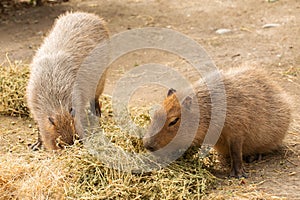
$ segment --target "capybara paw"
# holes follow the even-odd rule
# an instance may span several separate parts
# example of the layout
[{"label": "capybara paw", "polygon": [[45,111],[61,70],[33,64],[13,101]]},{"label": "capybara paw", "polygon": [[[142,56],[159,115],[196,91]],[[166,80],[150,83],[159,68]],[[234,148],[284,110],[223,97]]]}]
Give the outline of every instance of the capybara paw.
[{"label": "capybara paw", "polygon": [[229,175],[229,178],[234,178],[239,179],[244,178],[248,178],[248,175],[244,173],[243,174],[231,175]]},{"label": "capybara paw", "polygon": [[97,117],[101,117],[101,111],[100,107],[95,109],[95,113],[94,113]]},{"label": "capybara paw", "polygon": [[230,178],[238,178],[236,179],[244,178],[248,178],[248,177],[247,173],[243,170],[238,171],[234,170],[231,170],[229,177]]},{"label": "capybara paw", "polygon": [[30,144],[28,145],[31,150],[36,151],[40,150],[42,146],[42,142],[40,141],[35,142],[34,144]]}]

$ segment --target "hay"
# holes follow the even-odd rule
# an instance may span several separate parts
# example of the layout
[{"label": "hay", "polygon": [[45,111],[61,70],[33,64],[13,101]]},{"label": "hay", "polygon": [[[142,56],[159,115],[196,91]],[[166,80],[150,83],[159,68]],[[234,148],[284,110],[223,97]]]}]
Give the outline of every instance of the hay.
[{"label": "hay", "polygon": [[161,170],[146,174],[131,174],[105,167],[103,164],[86,152],[86,150],[79,147],[74,147],[59,153],[40,152],[34,153],[29,150],[21,154],[11,153],[7,153],[0,158],[0,199],[58,199],[62,198],[67,199],[168,199],[198,199],[203,196],[207,188],[212,183],[213,177],[203,169],[200,160],[178,161],[166,168]]},{"label": "hay", "polygon": [[[1,149],[0,166],[0,199],[199,199],[204,196],[207,190],[214,182],[215,178],[207,170],[203,169],[203,161],[193,154],[189,159],[182,158],[166,167],[166,168],[146,173],[130,173],[108,167],[105,163],[91,155],[89,151],[82,144],[77,143],[71,147],[61,151],[55,152],[40,151],[34,152],[28,149],[26,142],[35,140],[36,134],[36,129],[30,126],[27,118],[7,118],[0,129],[0,137],[5,139],[0,140]],[[6,115],[21,116],[28,116],[28,110],[24,101],[24,96],[26,85],[28,78],[28,68],[19,66],[18,64],[12,64],[7,67],[1,67],[1,113]],[[103,97],[103,116],[101,117],[102,127],[106,132],[106,136],[113,144],[126,151],[138,154],[145,151],[142,145],[141,139],[130,134],[125,130],[121,130],[114,120],[111,110],[111,101],[109,97]],[[144,108],[132,108],[132,120],[141,127],[146,126],[149,122],[149,116],[148,111]],[[17,138],[26,138],[27,141],[21,141]],[[103,149],[107,151],[105,144]]]},{"label": "hay", "polygon": [[29,67],[19,62],[12,63],[8,60],[10,64],[9,66],[4,66],[0,65],[0,114],[14,116],[29,116],[29,110],[26,105],[25,96],[27,83],[29,76]]},{"label": "hay", "polygon": [[202,164],[196,161],[178,161],[172,164],[167,168],[146,174],[132,174],[104,167],[101,163],[91,162],[91,158],[82,159],[82,157],[78,157],[74,160],[73,167],[69,167],[73,170],[73,174],[77,174],[76,182],[70,185],[67,195],[72,198],[89,199],[105,199],[109,198],[114,199],[141,199],[139,198],[148,199],[198,199],[202,196],[213,179],[211,175],[202,169]]}]

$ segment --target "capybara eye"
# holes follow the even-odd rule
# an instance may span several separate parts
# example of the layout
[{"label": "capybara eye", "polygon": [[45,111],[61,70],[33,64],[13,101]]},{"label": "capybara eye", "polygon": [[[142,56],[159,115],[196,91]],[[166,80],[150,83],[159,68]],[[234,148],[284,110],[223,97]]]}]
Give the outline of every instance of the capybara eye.
[{"label": "capybara eye", "polygon": [[167,96],[169,96],[175,93],[177,91],[175,89],[171,88],[170,88],[167,94]]},{"label": "capybara eye", "polygon": [[169,125],[169,127],[174,125],[178,122],[179,118],[176,118],[176,119],[169,123],[168,127]]},{"label": "capybara eye", "polygon": [[55,124],[53,117],[48,117],[49,122],[54,126]]}]

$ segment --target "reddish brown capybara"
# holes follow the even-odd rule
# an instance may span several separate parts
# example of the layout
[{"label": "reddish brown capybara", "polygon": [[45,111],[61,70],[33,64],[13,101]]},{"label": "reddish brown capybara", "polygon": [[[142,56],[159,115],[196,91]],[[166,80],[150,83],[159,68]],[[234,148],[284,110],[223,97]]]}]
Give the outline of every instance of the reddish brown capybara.
[{"label": "reddish brown capybara", "polygon": [[[214,146],[218,153],[231,158],[231,176],[238,177],[245,176],[245,174],[242,163],[243,156],[247,156],[267,153],[276,149],[281,145],[289,127],[291,119],[291,113],[290,104],[287,96],[279,86],[271,80],[270,76],[262,70],[252,68],[244,67],[229,70],[221,73],[225,89],[226,99],[226,115],[224,124],[219,138]],[[181,124],[182,111],[188,112],[187,117],[195,115],[196,112],[200,113],[200,117],[198,129],[191,146],[201,146],[206,135],[209,126],[212,118],[211,113],[212,105],[211,96],[215,91],[209,91],[204,81],[200,80],[194,86],[196,93],[196,100],[199,110],[190,108],[192,97],[188,96],[180,103],[177,97],[184,91],[177,91],[170,89],[161,109],[155,112],[151,122],[149,130],[145,135],[143,139],[145,148],[151,151],[156,151],[163,148],[174,139],[176,135]],[[180,149],[185,145],[185,137],[189,137],[188,133],[184,133],[175,145]],[[161,130],[157,131],[158,127],[162,119],[166,119]],[[212,81],[217,76],[211,75],[207,77]],[[187,120],[187,127],[192,123]]]}]

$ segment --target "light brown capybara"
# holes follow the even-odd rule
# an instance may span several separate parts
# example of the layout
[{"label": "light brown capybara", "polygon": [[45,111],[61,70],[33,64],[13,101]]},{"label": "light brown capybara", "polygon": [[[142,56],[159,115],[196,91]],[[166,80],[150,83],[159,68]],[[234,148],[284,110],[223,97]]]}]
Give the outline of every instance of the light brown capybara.
[{"label": "light brown capybara", "polygon": [[[78,133],[75,128],[75,122],[74,117],[76,112],[72,106],[72,92],[77,74],[84,60],[95,47],[101,42],[109,39],[109,34],[105,22],[99,17],[93,14],[81,12],[68,12],[58,17],[53,27],[34,57],[31,66],[30,78],[27,89],[27,102],[34,119],[37,123],[40,131],[38,142],[31,148],[40,147],[42,143],[46,149],[53,150],[62,148],[66,145],[72,145],[76,136],[83,137],[83,133]],[[106,69],[104,73],[99,81],[94,99],[90,103],[95,105],[96,114],[100,115],[99,97],[103,91],[105,82]]]},{"label": "light brown capybara", "polygon": [[[244,67],[229,70],[221,73],[225,89],[227,107],[225,121],[219,138],[214,146],[218,153],[231,158],[231,171],[230,176],[239,177],[246,176],[242,163],[244,156],[258,155],[270,152],[278,148],[281,144],[287,132],[291,119],[291,114],[290,103],[287,96],[281,88],[275,83],[271,79],[263,70]],[[198,128],[195,137],[193,138],[191,146],[201,146],[206,135],[209,125],[218,126],[217,124],[211,124],[211,113],[212,105],[211,96],[215,91],[209,91],[203,80],[199,80],[194,86],[196,93],[195,98],[200,110],[194,109],[190,109],[191,103],[193,97],[188,96],[180,103],[177,97],[181,91],[176,92],[174,89],[170,89],[161,109],[155,112],[148,131],[143,138],[145,148],[151,151],[156,151],[164,147],[174,139],[181,125],[187,128],[192,122],[186,121],[187,124],[181,124],[182,111],[188,112],[187,117],[195,115],[195,112],[200,112],[200,118]],[[179,149],[186,145],[186,137],[189,137],[189,133],[184,132],[174,146]],[[159,125],[162,119],[166,119],[161,129],[157,131]],[[216,76],[210,75],[207,77],[212,81]]]}]

